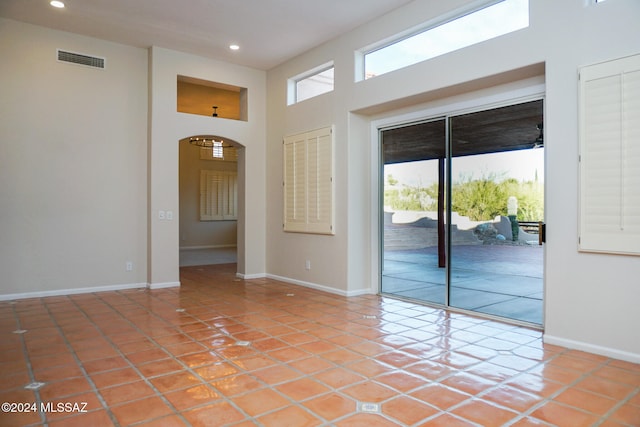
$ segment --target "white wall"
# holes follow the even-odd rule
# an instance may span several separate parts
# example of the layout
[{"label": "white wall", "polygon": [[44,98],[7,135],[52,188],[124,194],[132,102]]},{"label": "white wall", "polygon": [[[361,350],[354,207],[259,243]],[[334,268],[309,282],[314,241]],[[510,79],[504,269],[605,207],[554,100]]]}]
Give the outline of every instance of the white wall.
[{"label": "white wall", "polygon": [[[147,76],[147,51],[0,18],[0,127],[0,299],[81,291],[87,288],[144,286],[146,282],[146,234]],[[106,58],[106,69],[100,70],[56,61],[56,48]],[[126,272],[126,261],[133,262],[133,271]]]},{"label": "white wall", "polygon": [[[375,199],[377,195],[375,156],[370,127],[370,121],[405,113],[442,109],[461,101],[470,102],[475,97],[507,96],[518,91],[529,82],[546,86],[545,137],[547,160],[545,181],[547,185],[546,204],[548,242],[546,248],[545,337],[548,341],[640,362],[640,341],[636,330],[640,320],[637,304],[640,299],[640,258],[577,253],[577,165],[578,143],[577,106],[577,70],[580,66],[640,52],[640,3],[636,0],[613,0],[595,6],[586,0],[530,0],[531,21],[529,28],[366,81],[354,83],[354,50],[375,42],[470,2],[466,0],[445,2],[427,0],[414,2],[271,70],[268,74],[268,200],[267,243],[272,252],[267,259],[268,272],[274,276],[343,294],[366,292],[377,284],[376,256],[379,242]],[[282,233],[282,162],[281,141],[283,136],[333,124],[336,129],[336,235],[332,237]],[[335,63],[335,91],[287,108],[286,102],[286,79],[331,60]],[[311,259],[312,270],[304,271],[304,259]]]},{"label": "white wall", "polygon": [[[255,70],[161,48],[152,47],[150,59],[151,117],[149,148],[150,153],[149,162],[150,173],[149,190],[149,224],[150,230],[148,279],[151,287],[176,286],[179,282],[179,220],[160,220],[157,215],[159,210],[179,212],[179,193],[178,186],[179,140],[194,135],[215,135],[231,139],[243,145],[239,153],[238,171],[240,186],[239,193],[238,244],[238,272],[246,277],[265,276],[265,214],[266,208],[265,185],[265,150],[264,131],[266,124],[266,73]],[[180,113],[176,112],[177,98],[177,75],[185,76],[247,88],[248,100],[248,121],[242,121]]]}]

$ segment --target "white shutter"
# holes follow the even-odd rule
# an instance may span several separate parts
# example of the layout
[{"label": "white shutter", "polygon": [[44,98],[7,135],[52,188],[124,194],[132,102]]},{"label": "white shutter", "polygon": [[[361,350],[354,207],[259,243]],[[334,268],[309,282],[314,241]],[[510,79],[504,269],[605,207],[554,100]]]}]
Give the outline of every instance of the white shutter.
[{"label": "white shutter", "polygon": [[585,251],[634,254],[640,255],[640,55],[582,68],[580,74],[580,223],[579,249]]},{"label": "white shutter", "polygon": [[333,130],[329,127],[322,129],[292,136],[285,138],[283,146],[284,162],[284,231],[326,234],[333,234]]},{"label": "white shutter", "polygon": [[200,185],[200,221],[227,220],[237,220],[237,173],[233,171],[201,170]]}]

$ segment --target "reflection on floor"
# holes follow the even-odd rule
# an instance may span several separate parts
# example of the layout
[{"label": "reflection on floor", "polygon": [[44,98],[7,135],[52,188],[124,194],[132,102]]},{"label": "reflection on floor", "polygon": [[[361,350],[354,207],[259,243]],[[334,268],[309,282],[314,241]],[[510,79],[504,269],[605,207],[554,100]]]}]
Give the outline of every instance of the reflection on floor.
[{"label": "reflection on floor", "polygon": [[[461,245],[452,247],[452,257],[450,306],[537,324],[542,324],[543,271],[542,264],[543,246],[475,245]],[[425,249],[385,251],[382,284],[382,293],[439,304],[445,304],[445,269],[437,267],[437,247],[423,248]]]},{"label": "reflection on floor", "polygon": [[0,302],[0,396],[14,408],[35,402],[53,410],[43,411],[0,412],[0,426],[59,427],[89,426],[110,427],[226,426],[231,427],[399,427],[590,426],[627,427],[640,425],[640,365],[543,343],[539,331],[375,295],[366,295],[348,298],[268,279],[239,280],[235,264],[181,268],[180,287],[153,290],[135,289]]},{"label": "reflection on floor", "polygon": [[237,263],[237,247],[220,247],[218,248],[190,249],[180,249],[180,259],[179,263],[180,267],[191,266],[218,264]]}]

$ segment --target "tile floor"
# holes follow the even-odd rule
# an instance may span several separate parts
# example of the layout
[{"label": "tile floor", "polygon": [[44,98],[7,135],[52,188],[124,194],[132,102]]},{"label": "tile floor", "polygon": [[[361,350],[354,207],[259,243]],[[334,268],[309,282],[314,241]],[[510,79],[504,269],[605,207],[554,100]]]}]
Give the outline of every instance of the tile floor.
[{"label": "tile floor", "polygon": [[415,426],[640,426],[640,365],[541,343],[541,332],[377,296],[341,297],[266,279],[243,281],[234,277],[235,265],[182,268],[182,287],[150,291],[134,290],[31,299],[0,303],[0,401],[18,404],[34,403],[46,411],[0,412],[0,426],[245,426],[336,426],[340,427]]}]

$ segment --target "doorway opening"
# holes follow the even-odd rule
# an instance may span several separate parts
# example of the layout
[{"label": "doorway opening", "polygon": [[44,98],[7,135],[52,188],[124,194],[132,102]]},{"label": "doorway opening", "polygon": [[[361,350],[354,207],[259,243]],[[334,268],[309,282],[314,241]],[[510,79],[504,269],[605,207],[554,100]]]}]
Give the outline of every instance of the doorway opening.
[{"label": "doorway opening", "polygon": [[508,319],[517,323],[539,326],[543,324],[544,173],[543,100],[537,100],[459,115],[450,115],[380,130],[382,153],[382,178],[381,187],[383,204],[381,293],[392,296]]},{"label": "doorway opening", "polygon": [[243,147],[235,141],[216,136],[200,135],[181,139],[179,145],[179,267],[188,267],[209,265],[236,264],[238,259],[238,189],[241,178],[238,173],[239,152]]}]

